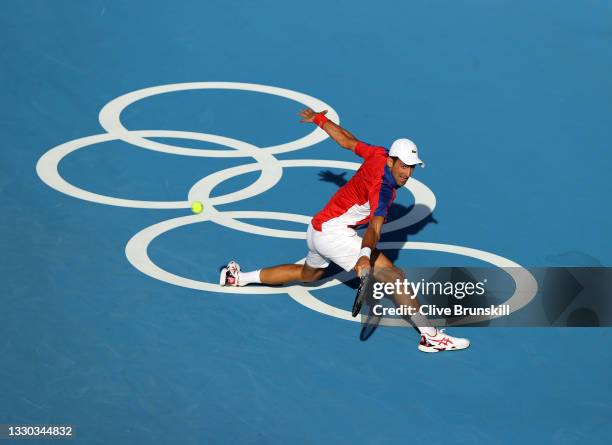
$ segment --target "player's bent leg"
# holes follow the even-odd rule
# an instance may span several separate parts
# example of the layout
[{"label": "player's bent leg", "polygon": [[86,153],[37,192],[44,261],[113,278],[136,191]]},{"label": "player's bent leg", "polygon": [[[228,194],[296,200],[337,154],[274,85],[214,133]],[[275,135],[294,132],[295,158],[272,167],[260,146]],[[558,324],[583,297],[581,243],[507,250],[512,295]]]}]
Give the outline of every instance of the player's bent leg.
[{"label": "player's bent leg", "polygon": [[402,281],[405,277],[404,271],[394,265],[392,261],[388,259],[385,254],[377,249],[375,249],[372,254],[371,259],[371,264],[373,268],[374,277],[379,281],[390,282],[394,282],[398,280]]},{"label": "player's bent leg", "polygon": [[394,267],[393,262],[381,251],[377,249],[374,249],[371,256],[371,262],[372,266],[378,269],[389,269]]},{"label": "player's bent leg", "polygon": [[[407,317],[407,321],[418,329],[421,334],[418,349],[423,352],[434,352],[458,350],[464,349],[470,347],[470,343],[469,339],[453,337],[445,333],[443,329],[439,329],[432,326],[428,319],[418,313],[412,317]],[[392,282],[406,279],[404,272],[393,264],[382,252],[376,250],[372,256],[372,263],[374,270],[374,275],[379,281]],[[420,306],[419,300],[410,293],[396,293],[394,296],[394,303],[398,306],[406,305],[414,307],[418,310]]]},{"label": "player's bent leg", "polygon": [[[412,325],[421,335],[428,334],[432,336],[436,334],[436,328],[433,327],[427,318],[418,312],[420,303],[409,287],[400,286],[398,289],[405,290],[402,292],[396,291],[393,296],[393,300],[396,307],[400,308],[411,307],[415,311],[415,315],[411,316],[405,316],[404,319]],[[404,271],[400,268],[394,265],[392,261],[381,252],[376,249],[372,255],[372,262],[374,277],[379,281],[389,283],[403,283],[406,278]]]}]

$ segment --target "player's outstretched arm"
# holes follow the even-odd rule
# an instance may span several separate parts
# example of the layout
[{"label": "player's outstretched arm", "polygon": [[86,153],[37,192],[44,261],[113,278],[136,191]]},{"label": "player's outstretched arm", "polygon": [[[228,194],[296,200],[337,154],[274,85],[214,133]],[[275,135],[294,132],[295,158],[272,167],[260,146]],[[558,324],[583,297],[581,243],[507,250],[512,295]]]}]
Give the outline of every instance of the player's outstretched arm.
[{"label": "player's outstretched arm", "polygon": [[363,237],[360,257],[357,262],[354,269],[358,276],[361,276],[362,269],[365,269],[369,272],[371,266],[370,263],[370,257],[371,253],[375,248],[380,238],[383,224],[385,218],[382,216],[373,216],[370,220],[368,227]]},{"label": "player's outstretched arm", "polygon": [[327,132],[332,139],[342,147],[354,151],[356,144],[357,146],[358,141],[353,134],[331,121],[325,117],[327,110],[317,113],[310,109],[304,109],[299,114],[302,118],[299,122],[308,123],[314,123]]}]

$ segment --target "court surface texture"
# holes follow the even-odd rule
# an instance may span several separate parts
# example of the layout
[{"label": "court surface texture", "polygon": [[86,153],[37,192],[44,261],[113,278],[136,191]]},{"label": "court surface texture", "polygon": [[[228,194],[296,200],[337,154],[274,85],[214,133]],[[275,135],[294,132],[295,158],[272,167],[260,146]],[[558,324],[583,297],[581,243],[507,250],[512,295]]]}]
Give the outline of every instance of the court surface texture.
[{"label": "court surface texture", "polygon": [[[76,425],[76,443],[101,444],[419,444],[610,443],[612,417],[610,328],[452,328],[448,333],[471,338],[472,347],[457,353],[423,354],[417,350],[418,337],[412,329],[380,328],[366,341],[359,340],[360,325],[347,319],[355,292],[345,276],[311,287],[221,289],[217,284],[220,266],[235,258],[245,270],[304,259],[306,223],[359,165],[360,158],[339,147],[312,124],[300,124],[297,114],[304,107],[322,108],[361,140],[388,147],[399,136],[414,139],[426,164],[398,194],[391,221],[402,220],[383,239],[400,268],[447,265],[610,266],[612,82],[612,3],[597,1],[472,1],[458,2],[204,2],[36,1],[4,3],[0,21],[0,123],[3,138],[0,160],[1,213],[0,423]],[[197,198],[205,203],[205,212],[195,216],[188,207]]]}]

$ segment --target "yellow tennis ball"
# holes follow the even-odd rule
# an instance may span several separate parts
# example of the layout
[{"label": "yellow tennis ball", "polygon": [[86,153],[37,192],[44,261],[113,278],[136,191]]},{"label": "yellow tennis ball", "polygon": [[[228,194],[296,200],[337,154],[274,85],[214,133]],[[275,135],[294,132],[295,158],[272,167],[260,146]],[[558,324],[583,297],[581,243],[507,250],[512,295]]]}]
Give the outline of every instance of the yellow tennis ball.
[{"label": "yellow tennis ball", "polygon": [[204,207],[201,201],[196,201],[192,203],[191,208],[192,212],[196,214],[198,214],[202,212]]}]

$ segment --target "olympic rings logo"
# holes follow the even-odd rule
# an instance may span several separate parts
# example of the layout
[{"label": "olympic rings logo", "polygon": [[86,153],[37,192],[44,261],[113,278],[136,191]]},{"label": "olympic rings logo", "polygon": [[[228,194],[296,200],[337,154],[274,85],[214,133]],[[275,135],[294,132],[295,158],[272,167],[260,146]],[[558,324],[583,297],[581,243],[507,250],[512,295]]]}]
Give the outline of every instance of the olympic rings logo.
[{"label": "olympic rings logo", "polygon": [[[99,114],[99,121],[106,133],[78,138],[50,149],[37,161],[36,170],[41,180],[55,190],[78,199],[114,206],[154,209],[189,209],[193,200],[206,203],[203,213],[169,219],[146,228],[135,234],[126,245],[125,254],[130,263],[141,272],[153,278],[182,287],[217,293],[263,294],[286,294],[309,309],[344,320],[355,321],[350,312],[327,304],[315,297],[311,292],[334,286],[352,278],[352,274],[343,272],[325,281],[306,287],[299,285],[280,287],[221,287],[217,284],[194,280],[168,272],[153,262],[147,252],[149,244],[161,234],[186,225],[208,222],[256,235],[285,238],[306,239],[305,231],[278,230],[248,223],[243,220],[255,219],[291,221],[308,225],[311,216],[258,210],[250,211],[222,211],[218,207],[258,195],[275,186],[282,177],[284,168],[301,167],[320,167],[358,170],[360,163],[318,159],[278,160],[275,155],[302,149],[321,142],[329,136],[317,127],[309,134],[297,140],[269,147],[258,147],[243,141],[217,135],[195,132],[164,130],[129,130],[121,123],[121,113],[133,103],[156,95],[189,90],[213,89],[250,91],[278,96],[292,100],[314,110],[329,109],[327,116],[336,122],[340,121],[338,114],[331,106],[316,98],[291,90],[256,84],[228,82],[195,82],[164,85],[137,90],[113,99],[102,108]],[[141,148],[182,156],[235,158],[240,157],[252,158],[255,162],[217,171],[199,180],[189,191],[185,201],[141,201],[97,194],[72,185],[59,175],[58,166],[62,159],[75,151],[95,144],[120,140]],[[379,249],[408,249],[444,252],[475,258],[501,268],[513,278],[516,284],[514,294],[506,301],[511,313],[530,303],[537,291],[537,282],[527,270],[513,261],[492,253],[457,245],[420,242],[380,242]],[[384,232],[390,232],[414,225],[428,216],[436,206],[435,195],[427,186],[412,177],[405,186],[414,196],[415,204],[410,212],[400,218],[385,225]],[[212,190],[223,182],[237,176],[256,171],[262,172],[257,180],[242,190],[211,198]],[[196,140],[226,146],[228,150],[186,148],[155,141],[147,138],[167,138]],[[484,315],[464,318],[463,323],[475,323],[493,318]],[[405,321],[397,319],[382,319],[382,325],[406,325]],[[443,326],[446,320],[438,319],[432,321]]]}]

